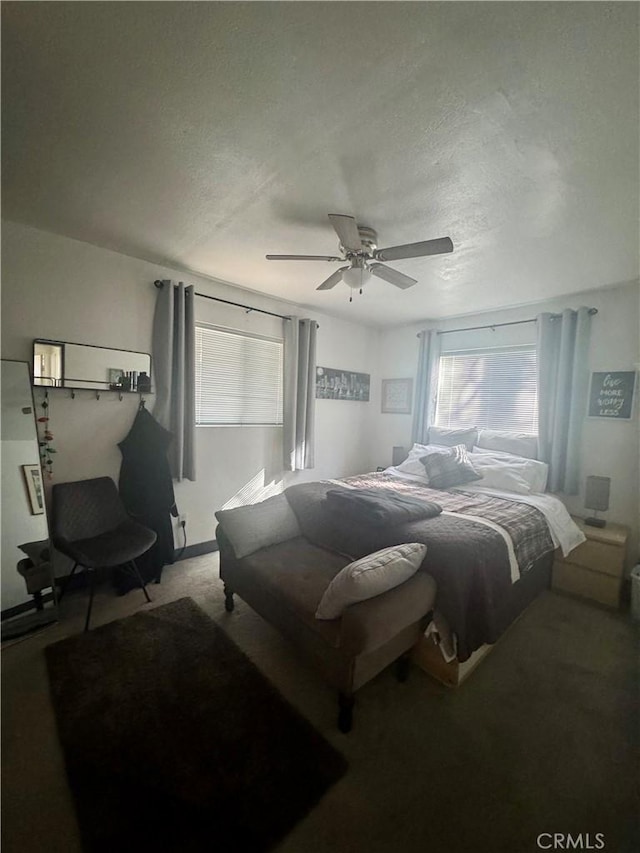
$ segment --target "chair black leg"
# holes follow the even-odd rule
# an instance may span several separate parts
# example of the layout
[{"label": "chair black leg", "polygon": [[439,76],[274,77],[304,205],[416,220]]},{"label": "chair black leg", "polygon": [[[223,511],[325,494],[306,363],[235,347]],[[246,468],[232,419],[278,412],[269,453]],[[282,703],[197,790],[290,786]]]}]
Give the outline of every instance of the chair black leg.
[{"label": "chair black leg", "polygon": [[341,692],[338,697],[339,711],[337,724],[340,731],[346,734],[351,731],[353,723],[353,716],[354,698],[352,694],[346,694]]},{"label": "chair black leg", "polygon": [[58,596],[58,603],[60,602],[79,564],[76,562],[73,567],[71,572],[65,580],[63,584],[61,584],[60,590]]},{"label": "chair black leg", "polygon": [[136,577],[148,603],[151,603],[151,599],[147,591],[145,583],[134,560],[131,560],[129,564],[131,566],[135,576]]},{"label": "chair black leg", "polygon": [[226,583],[224,586],[225,604],[225,610],[228,612],[233,612],[234,606],[233,592]]},{"label": "chair black leg", "polygon": [[402,683],[406,682],[409,676],[411,660],[409,651],[398,658],[395,663],[395,673],[397,681]]},{"label": "chair black leg", "polygon": [[89,596],[89,600],[84,629],[84,632],[88,632],[94,596],[95,576],[96,573],[94,569],[87,569],[89,576],[90,591]]}]

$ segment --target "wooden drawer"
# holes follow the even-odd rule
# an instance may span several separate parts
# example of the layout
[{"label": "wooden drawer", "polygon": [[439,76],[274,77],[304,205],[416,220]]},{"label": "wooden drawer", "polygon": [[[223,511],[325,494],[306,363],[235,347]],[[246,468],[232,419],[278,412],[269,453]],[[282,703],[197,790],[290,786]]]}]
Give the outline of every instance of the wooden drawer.
[{"label": "wooden drawer", "polygon": [[622,577],[625,557],[625,549],[608,543],[592,540],[588,540],[576,548],[565,558],[560,557],[560,561],[583,567],[618,578]]},{"label": "wooden drawer", "polygon": [[591,599],[611,607],[618,607],[621,584],[621,577],[616,577],[561,561],[555,561],[553,568],[553,588]]}]

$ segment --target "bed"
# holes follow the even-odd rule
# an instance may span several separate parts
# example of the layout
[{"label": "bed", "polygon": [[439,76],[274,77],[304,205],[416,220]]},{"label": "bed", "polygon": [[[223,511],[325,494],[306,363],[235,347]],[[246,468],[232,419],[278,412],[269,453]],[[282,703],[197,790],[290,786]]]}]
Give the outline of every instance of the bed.
[{"label": "bed", "polygon": [[[354,476],[340,480],[306,483],[290,487],[285,491],[307,537],[313,542],[356,559],[374,551],[403,542],[421,542],[427,545],[427,556],[422,568],[435,578],[438,588],[435,614],[423,642],[415,651],[414,660],[448,685],[458,685],[541,591],[549,586],[554,553],[558,547],[566,554],[585,539],[557,497],[523,488],[519,491],[495,487],[508,481],[486,476],[448,489],[434,488],[430,482],[394,467],[385,471]],[[358,523],[356,516],[330,511],[330,499],[335,490],[378,490],[381,495],[398,494],[441,506],[442,512],[434,517],[398,524]],[[414,445],[417,454],[432,452],[453,453],[453,447],[435,449],[429,445]],[[479,451],[465,456],[480,471]],[[498,460],[513,471],[510,460]]]}]

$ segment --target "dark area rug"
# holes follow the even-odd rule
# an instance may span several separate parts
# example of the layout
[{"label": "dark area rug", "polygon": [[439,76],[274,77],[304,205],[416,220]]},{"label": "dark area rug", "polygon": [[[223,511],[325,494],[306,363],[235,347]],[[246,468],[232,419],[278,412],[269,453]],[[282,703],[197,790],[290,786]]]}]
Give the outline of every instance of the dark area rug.
[{"label": "dark area rug", "polygon": [[90,851],[138,850],[169,851],[245,851],[255,853],[269,849],[299,821],[346,770],[346,761],[277,691],[223,631],[188,597],[98,628],[47,647],[46,655],[54,707],[85,850]]}]

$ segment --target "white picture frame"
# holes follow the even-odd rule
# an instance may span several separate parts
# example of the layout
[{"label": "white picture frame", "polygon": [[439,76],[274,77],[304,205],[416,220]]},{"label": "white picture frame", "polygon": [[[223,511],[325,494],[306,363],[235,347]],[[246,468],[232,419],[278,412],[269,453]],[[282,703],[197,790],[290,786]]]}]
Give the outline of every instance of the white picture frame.
[{"label": "white picture frame", "polygon": [[40,515],[45,513],[44,492],[41,468],[39,464],[28,464],[21,466],[26,486],[31,512],[32,515]]},{"label": "white picture frame", "polygon": [[382,379],[381,409],[381,413],[407,414],[411,414],[412,406],[413,378],[401,378],[399,379]]},{"label": "white picture frame", "polygon": [[587,406],[587,417],[593,419],[605,419],[617,421],[628,422],[634,419],[637,378],[637,370],[602,370],[591,372]]}]

